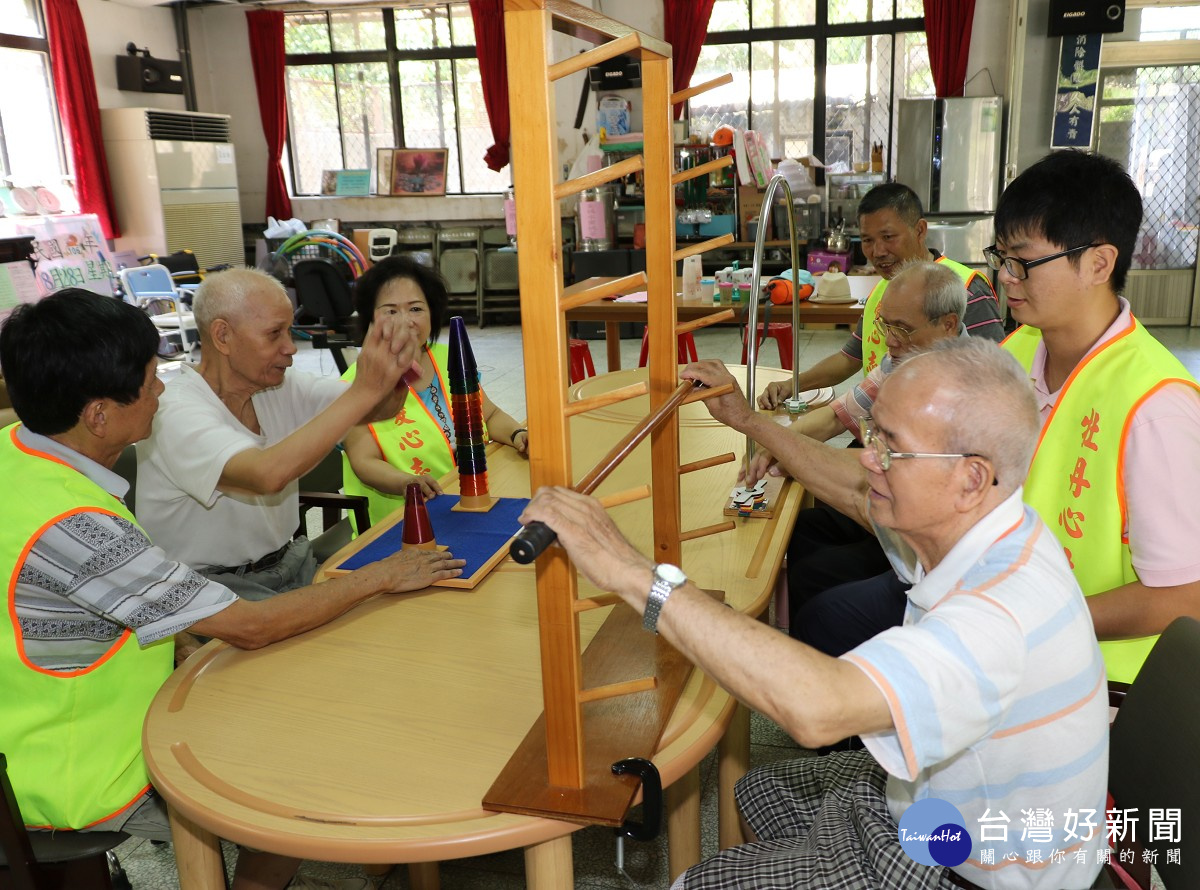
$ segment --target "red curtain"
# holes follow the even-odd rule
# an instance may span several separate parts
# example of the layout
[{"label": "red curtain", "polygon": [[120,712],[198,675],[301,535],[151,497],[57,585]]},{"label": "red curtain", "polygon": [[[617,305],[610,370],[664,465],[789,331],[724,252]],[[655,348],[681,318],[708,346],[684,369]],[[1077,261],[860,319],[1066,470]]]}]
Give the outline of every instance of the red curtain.
[{"label": "red curtain", "polygon": [[503,0],[469,0],[476,38],[476,51],[480,69],[484,100],[493,134],[494,144],[489,147],[483,158],[490,169],[498,171],[510,162],[510,126],[505,37],[504,32]]},{"label": "red curtain", "polygon": [[90,51],[85,28],[76,0],[45,0],[45,11],[52,72],[60,117],[66,130],[74,169],[76,195],[82,212],[97,215],[105,238],[117,238],[120,234],[102,140],[98,101]]},{"label": "red curtain", "polygon": [[[672,70],[673,90],[679,91],[690,86],[715,0],[663,0],[665,17],[665,40],[672,45]],[[684,103],[674,105],[673,117],[678,120],[682,115]]]},{"label": "red curtain", "polygon": [[928,50],[936,92],[939,98],[963,96],[975,5],[975,0],[923,0]]},{"label": "red curtain", "polygon": [[284,35],[284,13],[276,10],[252,10],[246,12],[251,59],[255,78],[261,120],[268,147],[265,214],[280,219],[291,219],[293,214],[281,163],[287,128]]}]

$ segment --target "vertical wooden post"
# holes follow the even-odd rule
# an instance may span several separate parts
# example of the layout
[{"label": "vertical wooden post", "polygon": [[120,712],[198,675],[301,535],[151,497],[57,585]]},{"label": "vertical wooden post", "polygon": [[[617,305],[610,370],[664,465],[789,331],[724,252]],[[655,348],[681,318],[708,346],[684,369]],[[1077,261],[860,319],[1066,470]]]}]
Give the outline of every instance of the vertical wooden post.
[{"label": "vertical wooden post", "polygon": [[[563,283],[560,208],[554,192],[558,162],[554,86],[548,78],[552,16],[538,4],[506,2],[505,20],[511,119],[513,177],[521,255],[519,274],[528,424],[536,432],[530,454],[531,489],[546,485],[570,485],[572,471],[568,422],[564,411],[568,381],[566,321],[559,305]],[[580,641],[574,605],[578,593],[575,573],[562,551],[556,548],[537,560],[537,581],[543,692],[545,707],[549,781],[551,785],[581,789],[584,780],[582,715],[577,693],[581,687]]]},{"label": "vertical wooden post", "polygon": [[[664,402],[678,385],[675,291],[675,196],[670,174],[674,171],[671,113],[671,58],[642,50],[645,205],[646,210],[649,344],[648,365],[651,412]],[[654,556],[657,562],[681,563],[679,477],[679,425],[675,415],[651,436],[651,475],[654,517]]]}]

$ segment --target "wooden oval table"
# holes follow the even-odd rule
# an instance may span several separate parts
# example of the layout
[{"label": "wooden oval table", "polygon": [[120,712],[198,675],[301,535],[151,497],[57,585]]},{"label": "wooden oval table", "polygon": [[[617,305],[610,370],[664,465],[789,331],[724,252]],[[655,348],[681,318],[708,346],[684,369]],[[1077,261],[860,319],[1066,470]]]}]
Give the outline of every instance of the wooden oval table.
[{"label": "wooden oval table", "polygon": [[[204,647],[171,676],[151,705],[143,731],[143,747],[152,779],[170,806],[182,890],[219,890],[225,886],[218,837],[272,852],[319,860],[360,863],[429,863],[525,846],[528,887],[571,887],[571,822],[485,811],[479,801],[542,710],[534,569],[505,560],[474,590],[439,588],[374,599],[321,628],[257,651],[242,651],[216,641]],[[739,726],[721,745],[722,846],[739,840],[731,790],[748,759],[748,714],[700,671],[693,671],[654,759],[667,789],[672,876],[699,859],[699,763],[734,722]],[[701,586],[722,589],[731,606],[756,615],[766,608],[802,494],[800,485],[786,486],[775,518],[743,520],[730,532],[685,543],[683,567]],[[732,462],[688,475],[681,493],[685,528],[718,521],[738,466]],[[628,403],[571,420],[579,475],[627,431],[636,405]],[[681,421],[682,456],[742,451],[744,439],[695,405],[685,406]],[[492,493],[528,497],[528,464],[510,448],[493,446],[488,455]],[[613,516],[632,541],[649,541],[651,518],[647,500],[614,508]],[[642,483],[648,475],[648,445],[642,445],[601,488],[618,490]],[[581,615],[581,638],[587,643],[609,610],[603,608]],[[414,886],[437,886],[436,866],[415,869]],[[760,369],[761,380],[781,379],[784,372]],[[580,596],[596,592],[582,578]]]}]

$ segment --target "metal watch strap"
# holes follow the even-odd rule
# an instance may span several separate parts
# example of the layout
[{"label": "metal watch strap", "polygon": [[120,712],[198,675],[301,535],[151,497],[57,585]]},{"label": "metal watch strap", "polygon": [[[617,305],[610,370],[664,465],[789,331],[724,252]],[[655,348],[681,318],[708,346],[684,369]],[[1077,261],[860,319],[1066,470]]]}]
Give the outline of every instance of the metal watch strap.
[{"label": "metal watch strap", "polygon": [[660,576],[657,571],[658,567],[656,564],[653,571],[653,578],[643,616],[643,629],[658,634],[657,625],[662,608],[670,594],[678,587],[682,585],[683,581],[673,583],[667,579]]}]

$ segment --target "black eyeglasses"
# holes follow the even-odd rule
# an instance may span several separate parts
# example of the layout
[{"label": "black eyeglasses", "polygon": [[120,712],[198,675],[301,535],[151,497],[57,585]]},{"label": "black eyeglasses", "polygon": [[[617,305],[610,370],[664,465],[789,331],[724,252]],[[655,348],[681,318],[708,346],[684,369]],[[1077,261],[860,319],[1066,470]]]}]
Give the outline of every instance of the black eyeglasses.
[{"label": "black eyeglasses", "polygon": [[1017,257],[1003,255],[999,253],[995,244],[983,249],[983,254],[988,265],[993,270],[998,271],[1003,267],[1010,276],[1017,280],[1026,280],[1029,270],[1037,266],[1077,252],[1100,246],[1100,242],[1070,248],[1055,254],[1032,260],[1024,260]]}]

